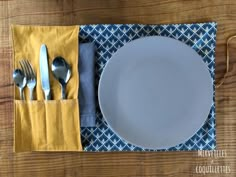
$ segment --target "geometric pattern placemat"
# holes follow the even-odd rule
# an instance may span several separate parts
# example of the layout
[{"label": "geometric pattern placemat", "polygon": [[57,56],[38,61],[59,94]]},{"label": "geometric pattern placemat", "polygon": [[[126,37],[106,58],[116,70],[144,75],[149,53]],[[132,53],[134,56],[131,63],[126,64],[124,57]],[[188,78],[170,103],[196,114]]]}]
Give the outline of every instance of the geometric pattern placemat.
[{"label": "geometric pattern placemat", "polygon": [[215,149],[216,145],[215,120],[215,88],[214,84],[215,80],[215,56],[216,34],[216,23],[212,22],[208,23],[186,24],[153,25],[131,24],[109,24],[87,25],[81,25],[80,28],[79,39],[81,43],[88,42],[94,42],[96,47],[96,91],[97,93],[98,82],[103,69],[107,62],[116,51],[126,43],[139,38],[147,36],[167,36],[179,40],[193,48],[202,58],[208,68],[212,78],[214,93],[214,97],[212,101],[212,106],[208,117],[204,125],[200,128],[198,132],[185,142],[174,147],[166,149],[151,150],[138,147],[128,143],[111,130],[105,121],[101,113],[97,101],[97,110],[96,127],[88,128],[81,128],[81,135],[84,151],[171,151],[194,150],[210,150]]}]

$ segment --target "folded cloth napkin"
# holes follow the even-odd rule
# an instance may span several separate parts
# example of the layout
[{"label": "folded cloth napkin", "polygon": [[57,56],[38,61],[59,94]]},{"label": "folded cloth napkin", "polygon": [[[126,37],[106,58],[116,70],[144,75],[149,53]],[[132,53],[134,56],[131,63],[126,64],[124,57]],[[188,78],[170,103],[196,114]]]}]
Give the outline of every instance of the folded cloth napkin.
[{"label": "folded cloth napkin", "polygon": [[79,47],[80,52],[79,65],[80,85],[79,89],[79,93],[80,119],[81,127],[94,127],[95,125],[96,114],[95,95],[95,88],[94,77],[95,73],[94,61],[95,47],[93,43],[81,43]]}]

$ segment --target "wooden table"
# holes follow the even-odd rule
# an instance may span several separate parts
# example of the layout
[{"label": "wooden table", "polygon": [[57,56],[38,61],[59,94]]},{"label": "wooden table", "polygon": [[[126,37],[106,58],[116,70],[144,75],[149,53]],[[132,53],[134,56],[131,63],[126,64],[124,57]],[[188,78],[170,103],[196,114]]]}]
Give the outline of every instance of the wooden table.
[{"label": "wooden table", "polygon": [[185,177],[194,176],[204,176],[195,170],[197,166],[228,166],[231,172],[227,174],[206,174],[205,176],[232,177],[236,177],[236,63],[236,51],[236,41],[231,43],[230,47],[231,51],[231,55],[230,72],[223,86],[216,90],[216,98],[217,150],[223,150],[227,153],[221,157],[200,157],[197,152],[165,152],[143,153],[135,152],[129,153],[125,152],[103,153],[23,153],[15,154],[12,152],[13,140],[13,84],[11,76],[12,66],[12,56],[11,39],[9,29],[11,24],[57,25],[89,24],[93,23],[141,23],[152,24],[175,23],[188,23],[214,21],[218,23],[216,58],[216,81],[223,77],[225,70],[226,48],[226,39],[230,36],[236,33],[236,1],[232,0],[210,0],[206,1],[202,0],[138,0],[134,1],[128,0],[93,0],[95,1],[81,0],[76,1],[70,0],[66,1],[60,0],[39,0],[35,1],[25,0],[0,0],[0,177],[12,176],[35,177],[72,176],[101,177],[162,176],[168,176],[172,177],[177,176]]}]

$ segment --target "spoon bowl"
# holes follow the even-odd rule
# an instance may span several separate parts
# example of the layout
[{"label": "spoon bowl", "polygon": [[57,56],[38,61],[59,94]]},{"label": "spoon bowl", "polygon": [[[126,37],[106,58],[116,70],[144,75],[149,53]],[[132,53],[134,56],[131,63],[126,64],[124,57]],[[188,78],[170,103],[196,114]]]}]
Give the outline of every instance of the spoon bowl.
[{"label": "spoon bowl", "polygon": [[27,80],[25,75],[23,71],[20,69],[15,69],[13,73],[13,79],[15,83],[15,84],[19,89],[20,95],[20,99],[22,100],[24,99],[23,90],[26,85]]},{"label": "spoon bowl", "polygon": [[57,57],[53,60],[51,68],[54,76],[59,82],[61,86],[62,94],[62,99],[65,99],[66,97],[66,85],[69,80],[71,76],[71,68],[70,66],[63,57],[57,56],[59,57]]}]

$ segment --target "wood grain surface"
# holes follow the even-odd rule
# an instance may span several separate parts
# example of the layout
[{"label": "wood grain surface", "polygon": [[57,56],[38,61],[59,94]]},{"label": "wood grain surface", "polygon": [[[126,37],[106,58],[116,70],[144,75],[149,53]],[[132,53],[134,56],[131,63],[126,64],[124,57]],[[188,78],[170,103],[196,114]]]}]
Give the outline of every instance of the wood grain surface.
[{"label": "wood grain surface", "polygon": [[216,90],[216,109],[217,141],[217,149],[227,151],[227,156],[215,158],[209,157],[199,157],[197,152],[165,152],[143,153],[136,152],[128,153],[126,152],[106,153],[21,153],[17,154],[13,153],[13,84],[11,76],[12,68],[12,57],[11,38],[9,30],[11,24],[56,25],[92,24],[101,23],[138,23],[153,24],[176,23],[189,23],[215,21],[218,25],[216,55],[216,80],[218,81],[223,77],[225,70],[226,48],[226,41],[228,37],[236,33],[236,1],[232,0],[134,0],[95,0],[91,1],[85,0],[7,0],[0,0],[0,177],[33,177],[51,177],[55,176],[60,177],[64,176],[73,177],[77,176],[94,177],[104,177],[161,176],[176,177],[174,176],[188,177],[203,176],[204,175],[196,172],[196,166],[228,166],[230,169],[230,173],[207,174],[205,176],[227,177],[236,177],[236,40],[230,44],[230,71],[224,84]]}]

